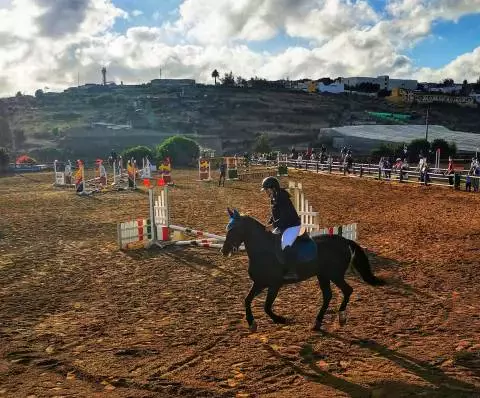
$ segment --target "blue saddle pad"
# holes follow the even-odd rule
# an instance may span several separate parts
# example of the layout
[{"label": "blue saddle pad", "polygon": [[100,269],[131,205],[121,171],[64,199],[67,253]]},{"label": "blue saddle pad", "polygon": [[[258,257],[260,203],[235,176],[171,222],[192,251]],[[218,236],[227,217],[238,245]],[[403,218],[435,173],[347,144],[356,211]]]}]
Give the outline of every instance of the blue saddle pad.
[{"label": "blue saddle pad", "polygon": [[317,246],[315,242],[311,238],[307,239],[301,238],[302,239],[297,239],[294,243],[292,247],[292,255],[298,263],[304,263],[312,261],[317,258]]}]

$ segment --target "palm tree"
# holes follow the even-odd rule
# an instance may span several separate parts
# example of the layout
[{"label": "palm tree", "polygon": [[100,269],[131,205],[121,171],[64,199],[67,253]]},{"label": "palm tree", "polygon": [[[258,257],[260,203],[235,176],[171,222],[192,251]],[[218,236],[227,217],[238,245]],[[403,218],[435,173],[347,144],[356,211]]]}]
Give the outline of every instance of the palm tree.
[{"label": "palm tree", "polygon": [[216,79],[215,80],[215,84],[216,86],[216,81],[219,76],[219,72],[215,69],[212,73],[211,77],[212,75],[212,78]]}]

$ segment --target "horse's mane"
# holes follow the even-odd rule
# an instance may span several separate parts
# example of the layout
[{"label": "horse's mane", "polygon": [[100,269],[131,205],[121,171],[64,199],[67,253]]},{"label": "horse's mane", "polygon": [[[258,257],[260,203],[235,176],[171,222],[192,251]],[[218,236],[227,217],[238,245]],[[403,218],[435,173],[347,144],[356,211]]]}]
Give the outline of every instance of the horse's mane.
[{"label": "horse's mane", "polygon": [[255,218],[251,216],[247,215],[243,215],[242,218],[252,224],[256,228],[260,231],[265,234],[265,236],[271,239],[274,237],[274,234],[266,229],[266,226]]},{"label": "horse's mane", "polygon": [[265,228],[264,224],[263,224],[255,218],[246,214],[241,214],[241,217],[244,219],[246,219],[254,224],[258,227],[262,227]]}]

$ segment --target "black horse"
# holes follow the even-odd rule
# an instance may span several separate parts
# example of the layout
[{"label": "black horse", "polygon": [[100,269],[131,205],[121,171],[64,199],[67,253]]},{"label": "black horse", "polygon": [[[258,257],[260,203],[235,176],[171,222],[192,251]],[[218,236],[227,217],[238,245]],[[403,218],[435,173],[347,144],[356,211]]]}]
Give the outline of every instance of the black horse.
[{"label": "black horse", "polygon": [[368,258],[363,249],[355,242],[338,235],[322,235],[311,238],[306,234],[296,240],[294,245],[298,260],[295,266],[298,278],[295,282],[283,280],[284,267],[277,257],[279,235],[275,235],[266,230],[265,226],[250,216],[242,216],[236,211],[227,210],[230,216],[230,222],[227,227],[226,239],[221,250],[222,254],[226,256],[237,250],[243,242],[249,258],[249,275],[254,284],[245,299],[246,319],[251,331],[256,331],[257,327],[251,308],[252,300],[265,289],[268,289],[264,307],[265,311],[275,323],[284,324],[288,321],[282,316],[275,314],[272,309],[273,304],[281,287],[285,284],[301,282],[315,276],[317,277],[323,294],[323,304],[316,318],[314,330],[320,330],[322,322],[332,296],[330,281],[340,288],[344,296],[343,300],[339,309],[339,325],[344,325],[346,321],[346,308],[353,289],[344,279],[346,270],[351,262],[366,283],[375,286],[386,284],[371,272]]}]

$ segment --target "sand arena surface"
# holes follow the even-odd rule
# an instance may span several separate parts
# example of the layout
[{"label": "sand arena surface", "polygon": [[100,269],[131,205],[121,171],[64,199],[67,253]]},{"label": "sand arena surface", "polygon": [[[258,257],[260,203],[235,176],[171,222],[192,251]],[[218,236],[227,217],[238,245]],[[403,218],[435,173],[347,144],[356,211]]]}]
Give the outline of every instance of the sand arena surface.
[{"label": "sand arena surface", "polygon": [[[348,397],[400,397],[421,395],[431,397],[480,397],[480,242],[479,195],[451,191],[443,188],[399,185],[348,178],[296,173],[289,179],[303,183],[307,199],[320,214],[321,227],[355,222],[359,223],[359,243],[368,248],[375,273],[390,283],[384,287],[370,287],[350,271],[346,279],[353,288],[346,326],[340,328],[336,311],[342,298],[337,287],[324,323],[325,335],[310,331],[322,298],[315,279],[282,289],[275,303],[276,312],[292,319],[292,325],[276,326],[263,312],[264,293],[254,301],[253,309],[259,328],[257,333],[249,334],[244,317],[244,298],[250,286],[245,255],[223,258],[216,249],[191,248],[165,251],[119,252],[116,242],[116,222],[148,216],[147,197],[144,193],[107,193],[88,198],[78,197],[71,191],[52,188],[52,173],[0,179],[0,396],[17,397],[73,396],[78,397]],[[223,235],[227,220],[225,209],[229,204],[264,221],[268,215],[268,202],[256,183],[227,182],[225,189],[195,181],[197,173],[173,171],[178,186],[172,189],[173,222]]]}]

